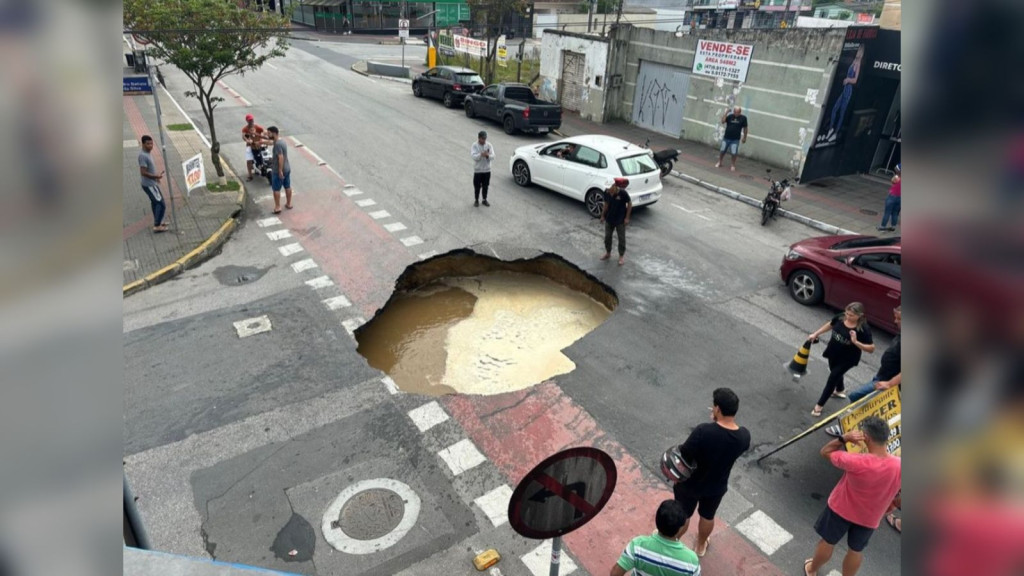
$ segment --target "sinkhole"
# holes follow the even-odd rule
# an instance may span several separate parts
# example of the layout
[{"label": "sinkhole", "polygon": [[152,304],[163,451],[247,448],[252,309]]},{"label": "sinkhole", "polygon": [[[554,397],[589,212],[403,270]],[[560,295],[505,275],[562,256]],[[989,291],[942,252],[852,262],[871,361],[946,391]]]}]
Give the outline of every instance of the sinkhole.
[{"label": "sinkhole", "polygon": [[470,249],[456,250],[409,266],[398,279],[392,296],[373,318],[355,331],[359,352],[372,366],[388,374],[402,391],[428,395],[461,394],[492,395],[524,389],[573,370],[576,366],[562,351],[601,325],[619,304],[615,291],[557,254],[534,252],[525,257],[521,249],[505,250],[509,257],[502,258],[498,249],[490,247],[493,257]]}]

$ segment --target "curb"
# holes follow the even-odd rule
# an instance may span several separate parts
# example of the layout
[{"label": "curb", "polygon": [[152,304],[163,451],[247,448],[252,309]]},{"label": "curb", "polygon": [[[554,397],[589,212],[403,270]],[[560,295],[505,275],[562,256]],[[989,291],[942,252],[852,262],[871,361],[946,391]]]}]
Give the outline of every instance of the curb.
[{"label": "curb", "polygon": [[239,217],[243,209],[247,191],[245,186],[228,164],[222,157],[222,164],[228,173],[239,182],[240,190],[237,200],[238,207],[219,229],[197,247],[171,264],[138,280],[123,286],[123,298],[168,280],[191,268],[196,266],[213,256],[232,234],[238,226]]},{"label": "curb", "polygon": [[[762,207],[762,201],[700,179],[677,171],[672,169],[671,174],[683,180],[749,205],[759,209]],[[791,211],[779,208],[776,213],[783,217],[800,223],[831,235],[848,235],[857,234],[856,232],[840,228],[836,226],[807,217]]]},{"label": "curb", "polygon": [[412,84],[412,79],[376,75],[372,75],[367,72],[356,69],[356,66],[361,64],[365,66],[367,61],[360,61],[350,65],[350,70],[367,78],[374,78],[408,84]]}]

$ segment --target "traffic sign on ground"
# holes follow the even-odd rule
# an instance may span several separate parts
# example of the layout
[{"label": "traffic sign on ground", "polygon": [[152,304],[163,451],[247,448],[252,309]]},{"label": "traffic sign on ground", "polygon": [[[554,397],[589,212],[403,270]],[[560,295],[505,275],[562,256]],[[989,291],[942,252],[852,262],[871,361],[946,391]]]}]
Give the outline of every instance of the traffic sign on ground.
[{"label": "traffic sign on ground", "polygon": [[515,489],[510,500],[508,515],[509,521],[514,530],[525,537],[540,539],[558,537],[578,529],[597,515],[611,497],[617,480],[617,471],[613,460],[608,454],[595,448],[579,447],[559,452],[540,463],[523,478]]}]

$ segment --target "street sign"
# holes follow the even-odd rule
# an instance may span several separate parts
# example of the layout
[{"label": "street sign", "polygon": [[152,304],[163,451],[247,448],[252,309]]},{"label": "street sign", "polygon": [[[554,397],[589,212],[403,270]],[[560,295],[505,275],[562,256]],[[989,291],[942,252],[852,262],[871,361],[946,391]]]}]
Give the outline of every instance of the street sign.
[{"label": "street sign", "polygon": [[535,467],[523,478],[515,489],[510,500],[508,515],[510,524],[517,533],[526,537],[536,539],[556,538],[578,529],[596,516],[611,497],[617,481],[617,471],[613,460],[608,454],[595,448],[579,447],[566,450],[549,457]]},{"label": "street sign", "polygon": [[399,19],[399,38],[409,38],[409,31],[410,21],[407,19]]}]

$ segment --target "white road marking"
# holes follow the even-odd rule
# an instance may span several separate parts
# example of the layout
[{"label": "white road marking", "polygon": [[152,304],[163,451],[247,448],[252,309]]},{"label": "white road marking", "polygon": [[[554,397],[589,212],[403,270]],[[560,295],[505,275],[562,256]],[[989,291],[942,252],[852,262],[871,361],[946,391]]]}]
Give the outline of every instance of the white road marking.
[{"label": "white road marking", "polygon": [[233,324],[240,339],[264,332],[268,332],[272,330],[271,322],[267,314],[259,317],[244,320],[232,323]]},{"label": "white road marking", "polygon": [[410,237],[402,238],[401,241],[406,247],[410,247],[422,244],[424,243],[424,240],[417,236],[412,236]]},{"label": "white road marking", "polygon": [[304,144],[299,141],[298,139],[293,136],[290,138],[294,146],[294,147],[299,148],[304,147]]},{"label": "white road marking", "polygon": [[449,420],[449,416],[439,404],[437,401],[433,401],[408,412],[409,417],[421,432],[425,432],[435,426]]},{"label": "white road marking", "polygon": [[272,195],[268,194],[264,195],[254,198],[254,202],[260,203],[265,202],[272,201],[273,197]]},{"label": "white road marking", "polygon": [[711,221],[711,219],[700,214],[696,211],[690,210],[684,207],[677,204],[671,204],[681,210],[687,213],[698,217],[703,219],[707,221]]},{"label": "white road marking", "polygon": [[280,246],[278,249],[282,256],[288,256],[304,251],[303,247],[298,243],[286,244],[288,245]]},{"label": "white road marking", "polygon": [[390,217],[390,213],[385,210],[381,210],[369,213],[369,216],[375,220],[377,220]]},{"label": "white road marking", "polygon": [[[545,540],[542,544],[530,552],[520,558],[534,576],[548,576],[550,570],[551,548],[551,540]],[[558,572],[560,576],[564,576],[576,571],[577,567],[572,559],[563,548],[561,553]]]},{"label": "white road marking", "polygon": [[343,295],[326,299],[322,301],[328,308],[333,311],[342,308],[351,306],[351,302]]},{"label": "white road marking", "polygon": [[391,223],[384,226],[387,231],[392,233],[408,229],[404,224],[400,223]]},{"label": "white road marking", "polygon": [[275,216],[257,220],[257,225],[262,228],[277,225],[279,225],[283,222],[277,217]]},{"label": "white road marking", "polygon": [[325,161],[320,157],[311,149],[307,145],[306,150],[311,156],[313,156],[319,166],[327,165]]},{"label": "white road marking", "polygon": [[304,283],[314,289],[318,289],[327,287],[335,285],[334,283],[329,277],[325,275],[307,281]]},{"label": "white road marking", "polygon": [[188,121],[204,143],[208,149],[211,147],[211,142],[196,125],[192,119],[181,107],[170,92],[161,84],[161,88],[165,93],[168,98],[175,106],[178,110]]},{"label": "white road marking", "polygon": [[291,266],[294,272],[298,273],[319,267],[312,259],[306,259],[301,261],[293,263]]},{"label": "white road marking", "polygon": [[357,317],[344,320],[342,323],[343,326],[349,335],[352,336],[355,330],[363,324],[365,323],[365,319],[361,317]]},{"label": "white road marking", "polygon": [[362,207],[366,207],[376,205],[376,201],[372,199],[361,199],[363,200],[358,200],[354,203],[359,206]]},{"label": "white road marking", "polygon": [[263,64],[272,69],[277,70],[278,68],[272,64],[268,62],[266,62]]},{"label": "white road marking", "polygon": [[841,572],[837,570],[834,569],[830,571],[827,576],[842,576]]},{"label": "white road marking", "polygon": [[291,233],[288,229],[284,229],[266,233],[267,237],[272,241],[276,241],[292,237]]},{"label": "white road marking", "polygon": [[346,196],[350,197],[360,195],[364,192],[353,186],[346,186],[343,191]]},{"label": "white road marking", "polygon": [[[358,482],[344,489],[326,510],[323,516],[321,528],[325,539],[337,550],[344,553],[356,555],[374,554],[392,546],[402,539],[416,523],[420,511],[421,501],[417,494],[407,485],[397,480],[386,478],[378,478]],[[402,498],[404,505],[403,515],[397,526],[384,536],[370,540],[360,540],[349,537],[336,524],[345,505],[354,497],[363,492],[382,489],[397,493]]]},{"label": "white road marking", "polygon": [[793,539],[793,535],[783,528],[762,511],[757,510],[734,527],[767,555],[772,555],[782,546]]},{"label": "white road marking", "polygon": [[484,456],[469,439],[464,439],[438,452],[438,454],[445,462],[455,477],[481,464],[487,460]]},{"label": "white road marking", "polygon": [[499,526],[508,522],[507,513],[509,504],[513,491],[508,485],[502,485],[473,501],[485,514],[495,527]]},{"label": "white road marking", "polygon": [[419,255],[418,258],[421,260],[425,260],[434,256],[438,255],[438,252],[434,250],[430,250],[432,251],[429,251]]},{"label": "white road marking", "polygon": [[400,393],[400,391],[393,379],[389,376],[384,376],[381,380],[390,394],[395,395]]}]

